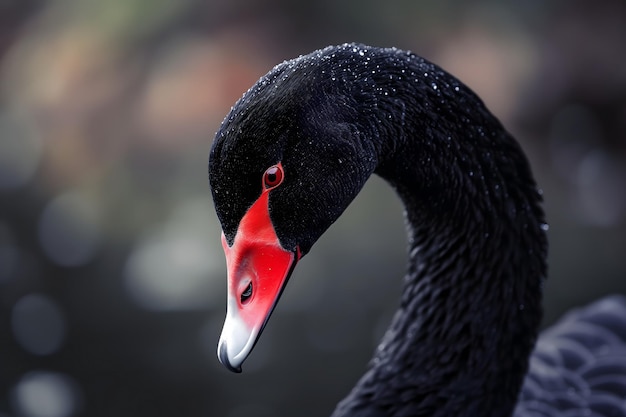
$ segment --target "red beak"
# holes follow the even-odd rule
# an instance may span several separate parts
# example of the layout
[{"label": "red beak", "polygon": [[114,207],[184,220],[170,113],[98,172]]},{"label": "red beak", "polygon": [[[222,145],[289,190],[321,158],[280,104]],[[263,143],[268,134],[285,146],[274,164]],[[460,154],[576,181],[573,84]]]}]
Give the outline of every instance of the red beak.
[{"label": "red beak", "polygon": [[241,372],[241,365],[250,353],[269,318],[300,256],[299,250],[293,251],[285,250],[281,245],[270,219],[268,206],[269,190],[264,190],[260,197],[250,208],[241,221],[232,245],[229,247],[222,233],[222,245],[226,256],[228,288],[227,311],[225,322],[218,345],[218,357],[221,363],[233,372]]}]

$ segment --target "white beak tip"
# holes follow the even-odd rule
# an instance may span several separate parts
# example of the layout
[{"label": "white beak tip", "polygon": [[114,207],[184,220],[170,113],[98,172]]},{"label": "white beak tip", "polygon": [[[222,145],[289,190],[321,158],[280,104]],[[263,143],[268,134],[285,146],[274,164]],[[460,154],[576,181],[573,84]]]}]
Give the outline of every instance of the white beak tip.
[{"label": "white beak tip", "polygon": [[227,351],[227,346],[225,342],[219,343],[218,352],[218,358],[223,365],[229,370],[235,373],[241,373],[242,371],[241,365],[233,366],[230,361]]}]

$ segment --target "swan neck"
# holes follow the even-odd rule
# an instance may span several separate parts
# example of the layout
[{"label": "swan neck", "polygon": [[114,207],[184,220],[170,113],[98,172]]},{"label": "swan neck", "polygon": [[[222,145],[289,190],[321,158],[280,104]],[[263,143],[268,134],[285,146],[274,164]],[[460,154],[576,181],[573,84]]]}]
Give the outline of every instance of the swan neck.
[{"label": "swan neck", "polygon": [[[420,96],[419,106],[414,100],[379,102],[378,108],[403,109],[401,129],[393,118],[377,127],[372,139],[380,151],[376,172],[395,188],[404,204],[409,244],[409,259],[400,306],[366,373],[333,416],[347,415],[365,405],[383,410],[397,410],[398,415],[441,416],[506,416],[512,413],[536,338],[541,318],[541,290],[545,275],[546,239],[541,200],[527,160],[518,145],[473,93],[440,74],[437,84],[441,91],[447,86],[447,95],[463,94],[462,99],[452,100],[436,95],[421,94],[419,85],[408,97]],[[382,392],[372,392],[374,386]]]}]

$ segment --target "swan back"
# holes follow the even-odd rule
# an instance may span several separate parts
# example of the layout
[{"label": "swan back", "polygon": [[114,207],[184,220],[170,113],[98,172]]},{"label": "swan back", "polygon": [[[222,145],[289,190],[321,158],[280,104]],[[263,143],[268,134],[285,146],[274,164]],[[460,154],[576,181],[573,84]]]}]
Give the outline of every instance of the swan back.
[{"label": "swan back", "polygon": [[551,417],[560,416],[621,417],[626,416],[626,297],[617,295],[602,299],[584,308],[571,311],[556,324],[541,334],[530,360],[529,372],[526,376],[514,417],[531,416]]}]

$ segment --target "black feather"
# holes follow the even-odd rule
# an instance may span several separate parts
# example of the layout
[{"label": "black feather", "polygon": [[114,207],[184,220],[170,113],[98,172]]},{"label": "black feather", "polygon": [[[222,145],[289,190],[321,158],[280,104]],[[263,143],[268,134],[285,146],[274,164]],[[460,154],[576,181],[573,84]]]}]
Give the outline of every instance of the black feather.
[{"label": "black feather", "polygon": [[579,416],[593,415],[623,417],[626,413],[626,298],[621,296],[613,296],[602,299],[583,309],[571,312],[558,323],[544,332],[539,339],[530,361],[530,368],[520,395],[520,400],[515,412],[516,417],[532,415],[533,410],[541,410],[545,415],[554,416],[574,415]]}]

